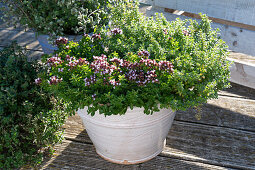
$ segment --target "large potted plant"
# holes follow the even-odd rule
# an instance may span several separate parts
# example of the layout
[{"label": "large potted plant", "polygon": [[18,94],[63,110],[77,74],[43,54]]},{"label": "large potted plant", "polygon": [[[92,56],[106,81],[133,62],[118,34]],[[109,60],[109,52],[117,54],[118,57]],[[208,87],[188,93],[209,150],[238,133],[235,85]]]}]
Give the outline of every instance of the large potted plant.
[{"label": "large potted plant", "polygon": [[132,164],[142,162],[152,158],[162,151],[165,139],[174,117],[175,110],[182,110],[205,103],[208,99],[217,98],[218,91],[229,86],[228,78],[230,74],[229,63],[225,58],[228,54],[226,44],[219,38],[216,30],[211,29],[210,22],[206,16],[201,15],[202,19],[200,23],[193,21],[185,21],[177,20],[169,23],[161,14],[154,18],[147,18],[138,12],[138,6],[130,3],[122,4],[112,10],[111,24],[109,28],[100,30],[91,36],[86,35],[77,43],[72,42],[62,43],[59,51],[53,55],[48,56],[43,60],[49,69],[48,75],[41,76],[43,86],[50,89],[58,96],[70,104],[73,111],[77,110],[96,149],[97,153],[106,159],[117,163]]},{"label": "large potted plant", "polygon": [[[93,32],[95,27],[100,27],[108,23],[109,19],[108,17],[109,15],[108,5],[110,4],[111,0],[66,0],[62,1],[44,0],[31,1],[9,0],[5,0],[4,2],[5,6],[1,9],[5,12],[3,18],[6,23],[13,24],[16,26],[20,24],[26,28],[30,28],[34,30],[37,34],[38,39],[41,45],[44,52],[48,54],[52,52],[58,48],[52,45],[58,37],[60,39],[57,41],[64,41],[65,39],[61,38],[62,35],[72,40],[77,40],[81,39],[81,36],[76,36],[81,34]],[[51,43],[47,43],[49,39]]]}]

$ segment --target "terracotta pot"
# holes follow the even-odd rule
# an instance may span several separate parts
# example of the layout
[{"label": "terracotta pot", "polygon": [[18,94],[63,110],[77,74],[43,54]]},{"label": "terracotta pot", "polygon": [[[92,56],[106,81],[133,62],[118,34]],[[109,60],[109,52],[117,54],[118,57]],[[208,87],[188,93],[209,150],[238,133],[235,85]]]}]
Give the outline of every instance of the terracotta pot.
[{"label": "terracotta pot", "polygon": [[143,108],[128,109],[125,115],[114,115],[108,116],[100,115],[98,112],[93,116],[87,114],[87,108],[77,111],[83,121],[85,127],[89,136],[93,143],[96,149],[96,151],[100,156],[109,161],[120,164],[135,164],[139,163],[144,162],[153,158],[159,154],[163,149],[165,144],[165,140],[169,130],[172,124],[175,114],[172,110],[167,109],[163,109],[159,112],[156,112],[152,115],[147,115],[143,113]]}]

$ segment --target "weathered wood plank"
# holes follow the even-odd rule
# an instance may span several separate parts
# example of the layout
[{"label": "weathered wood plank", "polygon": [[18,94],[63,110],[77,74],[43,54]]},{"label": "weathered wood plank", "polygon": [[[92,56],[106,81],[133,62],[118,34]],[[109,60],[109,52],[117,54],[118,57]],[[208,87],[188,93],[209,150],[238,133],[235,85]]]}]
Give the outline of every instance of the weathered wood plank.
[{"label": "weathered wood plank", "polygon": [[155,6],[166,8],[177,9],[175,10],[185,11],[198,14],[199,13],[204,13],[212,17],[218,18],[231,21],[247,24],[251,25],[255,25],[255,14],[254,16],[255,8],[255,4],[254,0],[244,0],[240,1],[224,0],[216,0],[212,1],[208,0],[155,0]]},{"label": "weathered wood plank", "polygon": [[14,31],[3,29],[4,30],[0,30],[0,46],[2,46],[3,47],[8,45],[11,44],[12,41],[17,41],[19,45],[26,47],[29,49],[35,50],[42,51],[41,47],[35,37],[35,35],[34,33],[29,31],[30,32],[18,31]]},{"label": "weathered wood plank", "polygon": [[[234,168],[246,168],[250,169],[255,168],[255,161],[254,163],[255,155],[255,133],[234,129],[200,124],[184,122],[175,120],[167,138],[167,145],[164,150],[163,155],[167,155],[169,157],[175,157],[180,159],[183,157],[188,160],[201,162],[210,164],[224,166]],[[82,130],[82,126],[80,118],[77,115],[73,117],[72,116],[71,121],[76,121],[74,122],[67,121],[66,126],[67,128],[65,133],[65,137],[72,140],[92,144],[85,130]]]},{"label": "weathered wood plank", "polygon": [[255,133],[226,128],[204,125],[199,125],[199,124],[183,122],[179,121],[175,121],[167,139],[167,146],[164,150],[170,155],[174,154],[175,156],[184,157],[191,160],[204,162],[212,164],[225,166],[234,168],[251,169],[255,169]]},{"label": "weathered wood plank", "polygon": [[143,170],[152,169],[225,169],[227,168],[197,162],[189,161],[178,159],[161,156],[157,156],[157,157],[147,162],[136,165],[120,165],[108,162],[101,158],[97,155],[93,146],[89,144],[85,144],[83,143],[65,140],[62,144],[56,146],[56,152],[54,156],[49,160],[44,161],[40,168],[41,169],[128,169],[145,169]]},{"label": "weathered wood plank", "polygon": [[231,74],[230,81],[234,82],[235,83],[244,85],[248,87],[253,88],[255,89],[255,64],[247,64],[239,63],[238,60],[233,59],[234,63],[232,64],[230,68]]},{"label": "weathered wood plank", "polygon": [[230,68],[231,74],[230,81],[235,83],[239,84],[255,89],[255,57],[253,56],[246,55],[239,53],[231,52],[229,58],[228,56],[228,60],[233,62]]},{"label": "weathered wood plank", "polygon": [[[255,40],[254,42],[255,36],[255,31],[252,31],[244,29],[239,29],[241,28],[216,23],[212,23],[212,27],[214,28],[218,28],[221,30],[220,33],[221,38],[226,42],[229,47],[230,50],[246,54],[253,56],[255,56],[255,50],[254,45],[255,47]],[[156,12],[157,13],[163,13],[164,15],[169,21],[176,20],[176,18],[179,18],[183,20],[186,19],[194,19],[189,17],[173,14],[165,12],[163,11],[165,10],[156,8],[152,8],[149,10],[147,10],[147,16],[154,16]],[[199,22],[201,21],[199,19],[195,19]]]},{"label": "weathered wood plank", "polygon": [[241,53],[235,52],[230,52],[229,58],[228,59],[233,61],[237,61],[236,62],[248,65],[255,65],[255,56],[252,56]]},{"label": "weathered wood plank", "polygon": [[209,100],[207,104],[203,105],[201,108],[197,109],[190,109],[186,111],[178,111],[176,115],[175,120],[179,120],[183,121],[194,122],[211,125],[216,126],[226,127],[240,129],[244,130],[253,131],[255,132],[255,100],[245,100],[237,98],[221,96],[220,95],[219,99]]},{"label": "weathered wood plank", "polygon": [[141,3],[149,5],[154,5],[154,0],[139,0],[139,3]]},{"label": "weathered wood plank", "polygon": [[3,30],[4,29],[9,30],[24,31],[25,31],[25,29],[19,25],[16,26],[16,29],[13,25],[9,25],[1,20],[1,18],[2,14],[0,12],[0,29]]},{"label": "weathered wood plank", "polygon": [[[218,23],[230,26],[238,27],[241,28],[253,31],[255,31],[255,27],[254,25],[250,25],[237,22],[227,20],[223,19],[222,19],[211,17],[208,18],[214,22],[214,23]],[[174,9],[164,8],[164,11],[167,12],[180,15],[194,18],[199,19],[201,19],[200,15],[198,14],[182,11],[176,10]]]},{"label": "weathered wood plank", "polygon": [[[140,5],[139,5],[139,12],[143,13],[144,15],[146,15],[147,8],[149,8],[151,6],[149,4],[152,3],[152,2],[147,1],[147,0],[143,1],[142,3],[140,3]],[[141,2],[141,1],[140,2]]]},{"label": "weathered wood plank", "polygon": [[227,96],[231,97],[247,99],[255,100],[255,90],[251,88],[240,85],[235,83],[231,83],[231,88],[228,88],[223,90],[219,92],[219,95],[223,96]]}]

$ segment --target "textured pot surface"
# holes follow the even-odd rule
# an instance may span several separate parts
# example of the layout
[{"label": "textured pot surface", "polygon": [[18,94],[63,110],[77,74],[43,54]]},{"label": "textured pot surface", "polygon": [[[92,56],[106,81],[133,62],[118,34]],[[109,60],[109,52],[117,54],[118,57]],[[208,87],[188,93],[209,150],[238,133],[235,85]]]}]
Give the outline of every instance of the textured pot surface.
[{"label": "textured pot surface", "polygon": [[[37,38],[41,46],[44,53],[47,54],[53,53],[54,51],[58,49],[57,47],[53,45],[48,42],[49,35],[38,35]],[[64,36],[70,41],[78,42],[80,39],[81,41],[82,35],[66,35],[68,36]]]},{"label": "textured pot surface", "polygon": [[125,115],[114,115],[105,117],[104,115],[100,115],[98,112],[93,116],[87,114],[87,108],[78,111],[78,113],[83,121],[83,122],[88,134],[94,145],[98,154],[105,159],[112,162],[122,164],[134,164],[143,162],[151,159],[159,154],[163,149],[165,144],[164,142],[170,128],[174,119],[175,113],[168,109],[163,109],[159,112],[156,112],[152,115],[147,115],[143,113],[143,108],[128,109]]}]

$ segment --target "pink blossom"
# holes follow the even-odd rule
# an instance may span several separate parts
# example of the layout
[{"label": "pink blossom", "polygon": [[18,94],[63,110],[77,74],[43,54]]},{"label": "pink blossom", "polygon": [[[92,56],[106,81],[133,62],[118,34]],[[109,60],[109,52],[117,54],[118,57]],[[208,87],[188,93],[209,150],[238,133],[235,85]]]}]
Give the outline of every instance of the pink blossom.
[{"label": "pink blossom", "polygon": [[36,80],[35,78],[35,84],[39,85],[39,84],[43,83],[42,82],[41,78],[37,78]]}]

